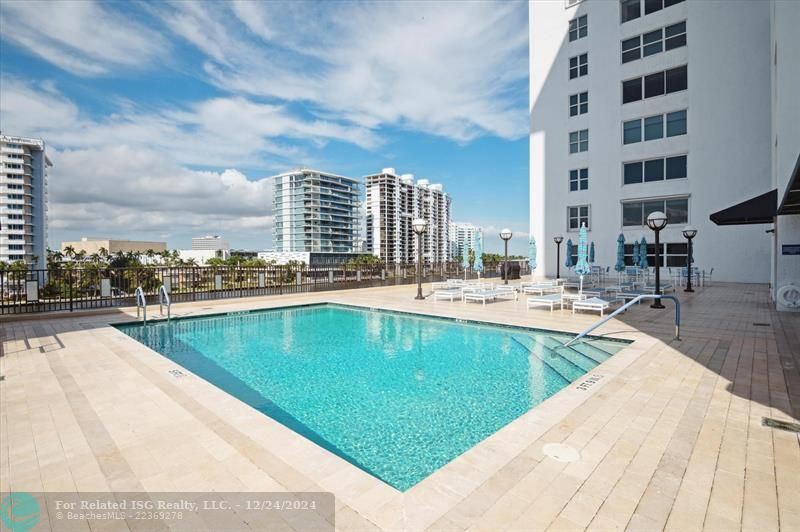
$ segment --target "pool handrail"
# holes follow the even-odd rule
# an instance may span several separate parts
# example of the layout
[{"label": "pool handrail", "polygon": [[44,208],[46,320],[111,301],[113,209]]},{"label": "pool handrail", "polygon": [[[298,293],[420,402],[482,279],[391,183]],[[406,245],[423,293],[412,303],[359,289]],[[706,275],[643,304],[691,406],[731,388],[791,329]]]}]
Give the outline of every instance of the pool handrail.
[{"label": "pool handrail", "polygon": [[169,322],[171,315],[171,303],[169,295],[165,286],[162,284],[159,288],[158,292],[159,294],[159,312],[163,317],[163,306],[166,305],[167,309],[167,318]]},{"label": "pool handrail", "polygon": [[568,347],[572,344],[592,331],[605,323],[634,304],[638,303],[642,300],[647,299],[670,299],[674,301],[675,305],[675,340],[680,340],[680,302],[675,296],[658,294],[641,294],[631,300],[620,307],[610,314],[594,323],[588,328],[581,332],[564,345]]},{"label": "pool handrail", "polygon": [[147,312],[146,300],[144,292],[142,287],[138,286],[135,291],[134,295],[136,300],[137,312],[137,318],[141,317],[140,316],[140,308],[143,312],[143,322],[145,325],[147,321],[146,310]]}]

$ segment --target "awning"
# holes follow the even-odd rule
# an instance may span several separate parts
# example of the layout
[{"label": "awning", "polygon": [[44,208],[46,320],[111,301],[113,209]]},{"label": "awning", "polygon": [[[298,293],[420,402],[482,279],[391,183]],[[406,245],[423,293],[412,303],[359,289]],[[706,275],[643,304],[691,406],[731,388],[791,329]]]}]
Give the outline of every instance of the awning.
[{"label": "awning", "polygon": [[783,215],[800,214],[800,155],[798,159],[788,184],[782,200],[777,212],[778,215]]},{"label": "awning", "polygon": [[769,224],[774,222],[777,211],[777,188],[771,191],[717,212],[710,215],[710,220],[719,225]]}]

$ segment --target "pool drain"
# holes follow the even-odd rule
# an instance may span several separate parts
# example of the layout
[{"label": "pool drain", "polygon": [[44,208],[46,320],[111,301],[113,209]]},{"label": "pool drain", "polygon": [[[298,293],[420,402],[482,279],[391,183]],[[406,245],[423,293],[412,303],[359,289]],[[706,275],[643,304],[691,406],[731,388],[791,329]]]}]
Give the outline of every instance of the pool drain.
[{"label": "pool drain", "polygon": [[580,454],[578,450],[565,444],[557,443],[549,443],[542,448],[545,455],[559,462],[574,462],[580,458]]}]

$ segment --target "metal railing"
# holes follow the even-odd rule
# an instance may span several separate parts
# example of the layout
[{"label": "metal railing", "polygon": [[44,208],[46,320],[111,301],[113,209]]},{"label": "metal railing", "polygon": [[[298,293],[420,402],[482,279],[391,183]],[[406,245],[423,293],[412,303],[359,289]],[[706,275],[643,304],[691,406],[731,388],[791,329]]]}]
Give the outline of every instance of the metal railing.
[{"label": "metal railing", "polygon": [[[264,267],[208,266],[149,266],[122,268],[89,264],[78,266],[64,263],[58,267],[42,270],[0,270],[0,315],[62,311],[73,311],[138,305],[136,290],[140,286],[146,303],[156,303],[160,295],[158,290],[162,285],[169,286],[169,302],[184,302],[345,289],[412,284],[416,282],[416,264],[361,266],[340,264],[312,266],[302,265],[276,265]],[[477,273],[456,263],[425,264],[422,282],[440,281],[449,278],[476,279]],[[493,265],[486,268],[480,276],[490,278],[499,276],[499,268]],[[529,273],[524,269],[522,275]]]},{"label": "metal railing", "polygon": [[166,305],[167,309],[167,320],[169,321],[171,317],[171,304],[169,295],[165,286],[162,284],[159,288],[159,312],[162,317],[163,315],[163,306]]},{"label": "metal railing", "polygon": [[605,323],[617,315],[626,310],[634,304],[646,299],[670,299],[674,301],[675,305],[675,339],[680,341],[680,303],[677,297],[669,295],[643,294],[634,298],[607,316],[599,320],[588,328],[578,334],[571,340],[565,344],[565,348],[569,346]]},{"label": "metal railing", "polygon": [[136,289],[134,294],[135,296],[137,311],[137,318],[141,317],[140,316],[140,308],[143,312],[143,323],[147,323],[147,305],[146,300],[143,289],[140,285]]}]

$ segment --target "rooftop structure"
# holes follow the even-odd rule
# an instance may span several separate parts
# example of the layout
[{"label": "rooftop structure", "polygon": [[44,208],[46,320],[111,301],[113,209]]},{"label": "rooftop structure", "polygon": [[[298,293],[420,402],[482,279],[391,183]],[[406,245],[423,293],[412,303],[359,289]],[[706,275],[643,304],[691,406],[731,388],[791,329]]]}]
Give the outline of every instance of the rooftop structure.
[{"label": "rooftop structure", "polygon": [[230,248],[228,241],[224,240],[218,235],[208,235],[201,237],[193,237],[191,247],[192,250],[229,250]]}]

